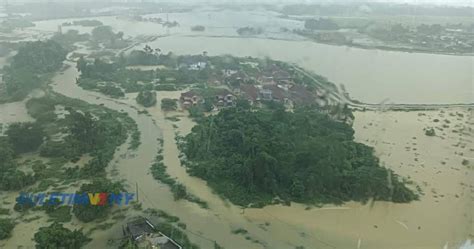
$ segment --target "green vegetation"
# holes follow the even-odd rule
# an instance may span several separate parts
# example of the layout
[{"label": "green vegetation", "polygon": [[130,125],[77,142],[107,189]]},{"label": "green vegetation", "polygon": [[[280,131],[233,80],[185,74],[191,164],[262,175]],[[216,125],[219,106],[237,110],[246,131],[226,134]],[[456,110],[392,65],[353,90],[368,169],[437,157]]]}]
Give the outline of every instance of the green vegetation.
[{"label": "green vegetation", "polygon": [[436,134],[435,130],[433,129],[435,128],[430,127],[432,128],[426,128],[424,129],[426,137],[427,136],[435,136]]},{"label": "green vegetation", "polygon": [[118,49],[128,46],[127,42],[123,40],[124,33],[122,32],[113,33],[112,27],[103,25],[94,28],[91,33],[92,33],[92,38],[94,42],[104,44],[107,48]]},{"label": "green vegetation", "polygon": [[258,35],[263,34],[264,30],[261,28],[247,27],[244,27],[237,29],[237,33],[241,36],[254,36]]},{"label": "green vegetation", "polygon": [[36,243],[36,248],[39,249],[62,248],[78,249],[81,248],[88,243],[91,239],[85,236],[81,230],[76,230],[72,231],[66,228],[64,228],[62,224],[55,222],[48,227],[42,227],[36,232],[34,236],[34,240]]},{"label": "green vegetation", "polygon": [[157,92],[144,90],[145,91],[140,91],[136,98],[137,103],[138,103],[145,107],[151,107],[155,105],[156,105],[157,100],[156,95],[156,93]]},{"label": "green vegetation", "polygon": [[79,35],[79,31],[75,30],[69,30],[65,33],[57,33],[50,39],[55,41],[60,44],[63,48],[65,48],[69,50],[73,50],[73,44],[76,42],[82,42],[87,41],[90,39],[90,35],[88,33],[80,34]]},{"label": "green vegetation", "polygon": [[72,217],[71,213],[71,209],[69,206],[65,206],[61,205],[61,203],[60,199],[56,198],[52,199],[50,199],[45,201],[45,203],[42,208],[43,208],[48,215],[53,221],[60,222],[70,222]]},{"label": "green vegetation", "polygon": [[239,228],[231,231],[233,232],[231,233],[236,234],[248,234],[248,231],[247,230],[242,228]]},{"label": "green vegetation", "polygon": [[[178,182],[173,178],[166,172],[166,167],[163,162],[162,150],[161,149],[155,159],[155,162],[152,164],[151,169],[152,174],[155,179],[169,186],[173,194],[174,199],[177,200],[184,199],[188,201],[193,202],[197,204],[204,209],[208,208],[208,203],[195,196],[187,192],[187,190],[185,186]],[[163,144],[160,145],[163,146]]]},{"label": "green vegetation", "polygon": [[[82,204],[74,205],[73,209],[73,213],[80,221],[85,222],[90,222],[99,219],[107,217],[112,207],[108,202],[104,205],[86,205]],[[83,184],[80,189],[76,194],[91,193],[114,193],[118,194],[124,189],[120,183],[113,183],[108,180],[104,179],[96,179],[90,184]]]},{"label": "green vegetation", "polygon": [[18,53],[13,57],[10,65],[4,67],[4,71],[3,80],[5,84],[5,91],[4,96],[0,96],[0,102],[23,100],[31,90],[39,87],[45,82],[48,76],[47,74],[55,71],[61,67],[63,61],[66,57],[67,53],[57,42],[50,40],[46,41],[27,42],[19,48]]},{"label": "green vegetation", "polygon": [[3,240],[9,238],[11,235],[11,233],[15,225],[12,220],[8,219],[0,219],[0,240]]},{"label": "green vegetation", "polygon": [[18,166],[14,159],[15,154],[13,149],[7,138],[0,137],[0,190],[19,190],[26,186],[31,185],[35,180],[31,174],[27,174],[17,169]]},{"label": "green vegetation", "polygon": [[197,26],[192,26],[191,29],[191,31],[200,32],[201,32],[205,31],[205,27],[201,25],[195,25]]},{"label": "green vegetation", "polygon": [[39,123],[12,123],[8,128],[5,134],[8,136],[9,141],[12,145],[14,150],[16,154],[36,151],[41,144],[43,143],[43,139],[45,135],[44,131]]},{"label": "green vegetation", "polygon": [[379,161],[375,156],[372,148],[360,143],[354,142],[353,129],[345,123],[335,121],[311,108],[298,108],[292,113],[281,109],[252,111],[235,108],[222,110],[219,114],[205,118],[185,138],[185,142],[181,146],[188,160],[186,165],[190,173],[206,180],[214,190],[239,205],[246,205],[253,203],[259,206],[271,203],[275,196],[284,200],[308,203],[340,203],[351,200],[366,201],[372,198],[376,200],[389,200],[395,202],[407,202],[417,199],[417,195],[407,188],[394,172],[380,166]]},{"label": "green vegetation", "polygon": [[173,111],[177,109],[177,100],[175,99],[163,98],[161,101],[161,109],[165,111]]}]

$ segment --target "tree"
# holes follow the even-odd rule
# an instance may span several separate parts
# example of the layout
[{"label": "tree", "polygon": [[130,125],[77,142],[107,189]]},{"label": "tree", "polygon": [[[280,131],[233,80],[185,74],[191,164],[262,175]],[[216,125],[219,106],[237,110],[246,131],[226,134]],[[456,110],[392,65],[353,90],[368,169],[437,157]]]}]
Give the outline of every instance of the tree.
[{"label": "tree", "polygon": [[17,54],[13,57],[11,65],[12,68],[27,68],[34,73],[45,73],[52,72],[56,70],[61,66],[64,59],[66,58],[67,52],[60,44],[51,40],[43,41],[29,42],[19,49]]},{"label": "tree", "polygon": [[62,66],[62,62],[66,57],[67,52],[62,46],[53,40],[44,41],[28,42],[20,47],[17,54],[12,59],[10,66],[4,68],[3,80],[10,100],[15,101],[25,98],[31,90],[40,86],[45,81],[40,76],[45,73],[50,73],[55,71]]},{"label": "tree", "polygon": [[102,26],[98,26],[93,29],[92,31],[92,35],[93,39],[99,42],[112,42],[117,38],[116,34],[112,31],[112,27],[103,25]]},{"label": "tree", "polygon": [[187,195],[187,191],[185,186],[181,184],[177,183],[178,184],[174,184],[172,187],[173,196],[175,200],[179,200],[185,198]]},{"label": "tree", "polygon": [[68,108],[69,113],[66,118],[68,122],[68,127],[70,136],[66,139],[70,139],[76,146],[79,152],[85,152],[90,151],[97,147],[97,143],[99,136],[98,121],[94,118],[90,112],[81,113],[72,109]]},{"label": "tree", "polygon": [[12,147],[8,140],[4,138],[0,137],[0,159],[1,157],[0,164],[0,173],[10,168],[13,168],[15,165],[14,160],[13,162],[14,156],[14,152]]},{"label": "tree", "polygon": [[[73,206],[73,213],[80,221],[85,222],[90,222],[100,218],[103,218],[107,216],[112,206],[108,203],[105,203],[105,205],[98,205],[84,204],[80,203]],[[120,183],[114,183],[107,180],[95,180],[89,184],[83,184],[80,189],[76,194],[93,193],[106,193],[110,194],[113,193],[117,194],[121,192],[123,188]]]},{"label": "tree", "polygon": [[172,111],[177,109],[177,100],[173,99],[165,98],[161,100],[161,109],[165,111]]},{"label": "tree", "polygon": [[77,70],[81,73],[85,73],[84,72],[87,68],[87,62],[82,55],[77,62],[76,66]]},{"label": "tree", "polygon": [[36,243],[36,248],[39,249],[66,248],[77,249],[81,248],[88,243],[91,239],[84,235],[82,230],[76,230],[72,231],[68,229],[63,227],[63,225],[57,222],[53,222],[49,227],[42,227],[36,232],[34,236],[34,240]]},{"label": "tree", "polygon": [[249,110],[251,108],[251,104],[250,103],[247,99],[239,98],[238,98],[236,102],[236,108],[240,108],[245,110]]},{"label": "tree", "polygon": [[18,190],[28,185],[32,184],[35,180],[33,176],[25,173],[16,169],[17,165],[14,160],[14,151],[11,144],[9,143],[7,139],[0,137],[0,190]]},{"label": "tree", "polygon": [[10,125],[6,133],[10,142],[13,146],[14,151],[17,153],[24,153],[29,152],[36,151],[43,141],[45,134],[41,126],[37,123],[14,123]]},{"label": "tree", "polygon": [[157,101],[156,94],[156,92],[152,91],[145,90],[140,92],[139,93],[136,98],[137,103],[138,103],[145,107],[150,107],[155,105]]},{"label": "tree", "polygon": [[3,240],[8,238],[11,236],[11,232],[13,229],[15,225],[10,219],[0,219],[0,240]]}]

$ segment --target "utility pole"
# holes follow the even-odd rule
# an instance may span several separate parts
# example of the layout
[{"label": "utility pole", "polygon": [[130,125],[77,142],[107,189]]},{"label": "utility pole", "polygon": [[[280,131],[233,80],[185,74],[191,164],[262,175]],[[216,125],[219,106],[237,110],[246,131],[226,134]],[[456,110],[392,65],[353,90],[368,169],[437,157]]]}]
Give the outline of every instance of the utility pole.
[{"label": "utility pole", "polygon": [[139,199],[138,186],[138,182],[136,182],[136,200],[138,204]]}]

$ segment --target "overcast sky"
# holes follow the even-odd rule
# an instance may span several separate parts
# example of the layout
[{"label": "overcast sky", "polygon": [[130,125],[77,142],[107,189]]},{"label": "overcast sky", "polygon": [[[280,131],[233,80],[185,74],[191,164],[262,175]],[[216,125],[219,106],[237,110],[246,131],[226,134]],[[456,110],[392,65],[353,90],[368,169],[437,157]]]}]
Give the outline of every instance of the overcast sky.
[{"label": "overcast sky", "polygon": [[[205,2],[215,2],[220,3],[224,2],[229,3],[236,3],[240,2],[251,3],[314,3],[320,3],[335,2],[339,3],[356,2],[387,2],[398,3],[421,4],[451,5],[458,6],[474,6],[474,0],[143,0],[148,2],[180,2],[184,3]],[[141,2],[142,0],[0,0],[2,2],[7,1],[11,3],[20,2],[83,2],[95,2],[99,1],[108,2]]]}]

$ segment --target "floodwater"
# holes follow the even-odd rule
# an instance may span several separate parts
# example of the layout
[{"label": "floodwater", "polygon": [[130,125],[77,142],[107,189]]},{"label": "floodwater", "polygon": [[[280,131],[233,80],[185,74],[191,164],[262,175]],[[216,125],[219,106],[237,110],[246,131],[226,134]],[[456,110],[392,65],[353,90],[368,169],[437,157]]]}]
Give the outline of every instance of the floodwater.
[{"label": "floodwater", "polygon": [[[357,141],[372,145],[383,163],[400,175],[408,177],[421,187],[424,193],[420,200],[409,204],[399,204],[379,202],[363,205],[359,203],[348,203],[342,206],[327,206],[316,208],[294,203],[290,206],[268,206],[262,209],[242,209],[218,197],[202,180],[189,176],[179,162],[179,153],[174,139],[176,131],[183,135],[189,132],[194,124],[184,112],[163,113],[158,105],[148,109],[150,116],[137,113],[139,109],[134,100],[135,94],[128,94],[125,99],[112,99],[98,93],[83,90],[74,83],[79,74],[73,64],[68,62],[72,66],[54,77],[52,87],[56,92],[94,104],[103,104],[108,108],[128,113],[137,123],[141,134],[141,145],[136,151],[130,152],[122,145],[110,167],[118,171],[117,179],[124,179],[130,191],[134,191],[137,183],[139,190],[139,198],[144,208],[157,208],[179,217],[187,226],[191,240],[205,248],[213,248],[212,239],[226,248],[294,248],[299,245],[308,248],[382,248],[405,249],[459,248],[472,235],[473,171],[461,163],[463,159],[474,158],[472,147],[472,113],[459,109],[419,113],[415,112],[357,112],[354,126]],[[149,45],[178,53],[200,53],[205,50],[212,54],[227,54],[259,56],[294,62],[323,75],[337,83],[343,83],[353,98],[369,102],[378,102],[388,98],[393,102],[414,103],[452,103],[472,101],[472,57],[416,54],[357,49],[324,45],[304,41],[204,37],[192,37],[184,32],[160,39]],[[163,151],[165,164],[170,175],[186,186],[189,191],[209,204],[209,209],[203,209],[197,205],[183,200],[175,201],[168,187],[160,183],[151,176],[150,167],[159,149],[159,138],[164,139]],[[159,35],[167,31],[157,24],[132,22],[114,17],[98,18],[105,23],[132,35],[136,32]],[[94,240],[88,245],[95,248],[106,248],[107,239],[114,236],[118,229],[109,232],[93,233]],[[449,128],[438,129],[436,138],[425,136],[423,129],[430,126],[442,128],[441,123],[434,123],[434,118],[450,120]],[[35,28],[41,30],[57,29],[57,24],[67,20],[40,21]],[[179,98],[178,92],[158,92],[158,103],[163,97]],[[250,240],[241,235],[232,234],[232,230],[240,228],[247,229]],[[15,227],[15,233],[24,234],[28,226]],[[179,115],[180,121],[173,122],[164,118]],[[463,118],[457,116],[456,112],[463,113]]]},{"label": "floodwater", "polygon": [[[154,14],[147,17],[158,17],[178,22],[181,26],[168,29],[157,23],[132,21],[126,18],[108,17],[87,18],[100,20],[105,24],[113,27],[115,31],[123,31],[126,37],[143,35],[154,36],[166,36],[149,43],[154,48],[159,48],[165,53],[170,51],[181,54],[209,52],[210,55],[232,54],[238,56],[268,57],[289,62],[293,62],[307,69],[324,76],[338,85],[343,84],[354,99],[369,103],[378,103],[384,101],[396,103],[474,103],[474,56],[460,56],[371,50],[320,44],[312,42],[286,32],[280,31],[280,27],[291,29],[303,27],[302,22],[279,18],[276,13],[258,10],[252,11],[228,11],[219,12],[205,9],[191,12],[163,14]],[[242,26],[262,27],[267,32],[255,38],[243,38],[238,36],[235,30]],[[52,32],[57,30],[59,24],[76,19],[63,19],[36,22],[35,30]],[[190,27],[195,25],[203,25],[209,28],[203,32],[191,32]],[[83,32],[90,32],[91,28],[70,26],[62,29],[77,29]],[[136,48],[141,49],[143,44]]]},{"label": "floodwater", "polygon": [[[308,248],[358,248],[382,248],[386,245],[400,249],[443,248],[447,243],[449,248],[454,248],[464,242],[472,231],[470,220],[472,216],[472,171],[461,164],[462,159],[474,157],[474,153],[469,150],[473,135],[465,132],[474,124],[470,118],[472,114],[464,110],[446,110],[446,112],[426,112],[422,117],[416,112],[357,112],[354,126],[357,140],[374,146],[378,155],[385,164],[403,176],[410,176],[425,192],[420,201],[409,204],[397,204],[385,202],[364,205],[357,203],[349,203],[339,207],[329,206],[307,209],[305,205],[293,204],[289,207],[279,206],[269,206],[262,209],[242,209],[221,199],[201,180],[189,176],[179,162],[179,153],[174,140],[175,132],[186,134],[194,124],[184,113],[176,112],[164,114],[158,106],[148,109],[151,116],[138,115],[134,100],[135,94],[129,94],[125,100],[109,99],[98,93],[87,92],[73,84],[78,71],[72,66],[65,73],[56,77],[53,89],[63,94],[97,104],[104,103],[106,107],[127,112],[137,121],[142,135],[142,144],[136,152],[128,152],[129,156],[115,160],[113,167],[118,169],[120,176],[132,187],[138,182],[140,199],[144,207],[158,208],[180,217],[189,230],[216,241],[227,248],[260,248],[264,245],[269,248],[292,248],[299,245]],[[158,149],[158,138],[164,138],[164,161],[169,174],[187,187],[191,193],[208,202],[210,209],[203,209],[196,205],[183,200],[175,202],[168,188],[153,179],[149,172],[150,165]],[[437,138],[424,136],[423,128],[436,125],[432,120],[449,118],[451,128],[441,132]],[[250,237],[260,243],[250,242],[240,235],[235,235],[230,232],[239,228],[247,229]],[[180,92],[158,92],[158,98],[178,98]],[[208,249],[211,242],[196,236],[191,236],[192,240]],[[179,115],[180,121],[173,122],[164,118]],[[463,114],[463,118],[453,117],[448,114],[458,112]],[[105,242],[105,237],[92,242],[98,245]]]}]

